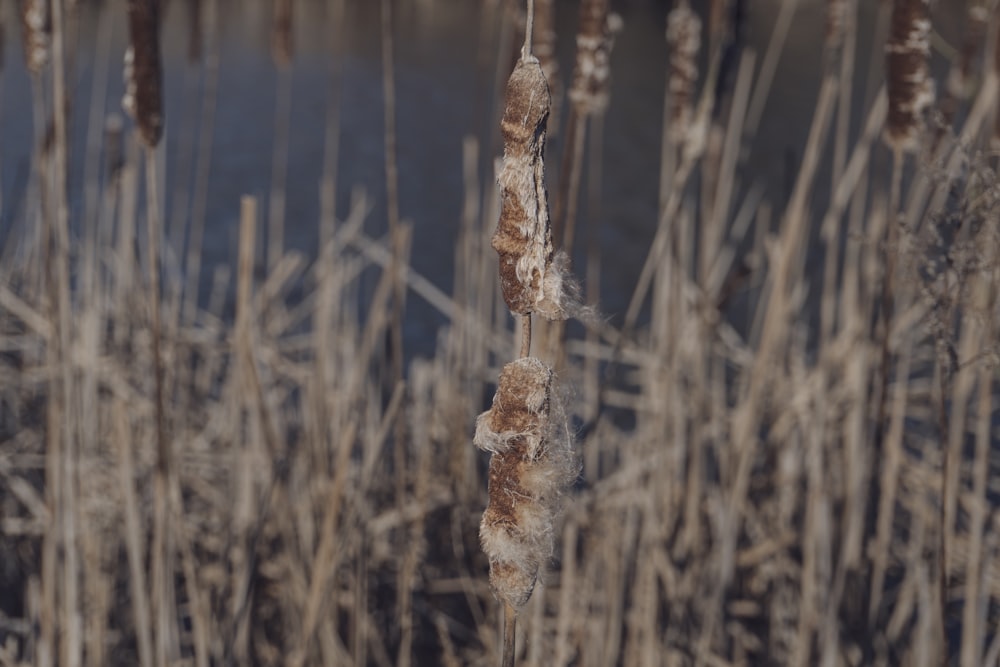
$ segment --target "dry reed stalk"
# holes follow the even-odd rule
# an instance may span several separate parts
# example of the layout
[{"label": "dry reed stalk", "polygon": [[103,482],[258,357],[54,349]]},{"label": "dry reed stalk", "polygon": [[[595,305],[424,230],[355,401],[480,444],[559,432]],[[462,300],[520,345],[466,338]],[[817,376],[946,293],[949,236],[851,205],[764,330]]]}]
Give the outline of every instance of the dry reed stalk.
[{"label": "dry reed stalk", "polygon": [[474,444],[481,449],[492,453],[489,477],[489,502],[481,523],[480,536],[483,548],[490,561],[490,583],[496,597],[516,611],[523,607],[531,595],[540,569],[552,553],[554,541],[554,521],[562,494],[578,470],[560,400],[553,393],[553,371],[535,357],[524,357],[506,365],[501,373],[492,408],[477,417]]},{"label": "dry reed stalk", "polygon": [[125,76],[126,92],[122,102],[123,108],[137,123],[142,140],[148,148],[154,148],[162,137],[163,121],[162,98],[162,74],[159,43],[159,0],[128,0],[128,13],[130,44],[125,56]]},{"label": "dry reed stalk", "polygon": [[21,0],[20,8],[23,50],[26,68],[34,75],[39,74],[49,60],[51,32],[51,21],[50,0]]},{"label": "dry reed stalk", "polygon": [[680,144],[687,138],[692,119],[692,108],[698,76],[698,68],[696,60],[701,44],[701,20],[691,9],[687,0],[681,0],[668,16],[666,34],[670,55],[669,59],[668,88],[670,95],[670,100],[667,123],[669,136],[675,143]]},{"label": "dry reed stalk", "polygon": [[886,47],[886,79],[888,91],[889,105],[886,127],[886,141],[895,151],[912,151],[917,148],[920,134],[924,127],[924,113],[934,101],[934,84],[929,74],[927,62],[930,54],[929,37],[931,26],[929,11],[929,0],[894,0],[893,4],[889,38]]}]

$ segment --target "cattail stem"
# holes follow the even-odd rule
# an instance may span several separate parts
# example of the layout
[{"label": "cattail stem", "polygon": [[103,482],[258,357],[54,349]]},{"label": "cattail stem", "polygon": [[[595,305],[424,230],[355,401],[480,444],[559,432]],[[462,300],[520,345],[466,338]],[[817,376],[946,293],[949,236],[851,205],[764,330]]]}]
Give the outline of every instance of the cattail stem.
[{"label": "cattail stem", "polygon": [[528,59],[531,55],[532,34],[534,18],[534,0],[527,0],[527,11],[524,43],[521,55],[522,59]]},{"label": "cattail stem", "polygon": [[522,316],[522,333],[521,342],[520,357],[525,357],[529,356],[531,343],[532,329],[531,314],[529,313]]},{"label": "cattail stem", "polygon": [[[504,603],[504,628],[503,645],[501,667],[514,667],[515,661],[516,625],[516,611],[512,605],[508,603]],[[530,316],[526,316],[525,319],[530,321]]]}]

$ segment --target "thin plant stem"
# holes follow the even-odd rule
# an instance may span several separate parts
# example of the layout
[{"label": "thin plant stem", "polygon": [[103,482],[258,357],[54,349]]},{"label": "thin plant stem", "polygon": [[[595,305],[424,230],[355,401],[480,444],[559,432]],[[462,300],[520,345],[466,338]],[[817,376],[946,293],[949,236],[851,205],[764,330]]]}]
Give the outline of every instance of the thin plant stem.
[{"label": "thin plant stem", "polygon": [[[510,603],[504,603],[504,621],[503,644],[501,667],[514,667],[515,663],[516,627],[516,611]],[[530,321],[530,317],[526,316],[525,319]]]},{"label": "thin plant stem", "polygon": [[531,50],[534,15],[534,0],[527,0],[527,10],[524,45],[523,44],[521,58],[526,59],[531,56]]},{"label": "thin plant stem", "polygon": [[532,333],[532,328],[531,313],[522,316],[521,322],[522,326],[520,357],[523,358],[529,356],[530,352]]}]

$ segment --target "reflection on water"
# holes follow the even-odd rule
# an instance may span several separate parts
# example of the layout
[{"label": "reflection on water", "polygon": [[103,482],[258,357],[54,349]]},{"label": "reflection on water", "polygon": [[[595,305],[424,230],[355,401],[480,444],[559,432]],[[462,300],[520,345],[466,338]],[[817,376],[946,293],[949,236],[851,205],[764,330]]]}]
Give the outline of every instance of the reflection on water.
[{"label": "reflection on water", "polygon": [[[347,2],[341,31],[334,24],[329,2],[297,1],[294,14],[294,60],[285,83],[270,54],[271,1],[219,0],[216,40],[207,36],[200,61],[191,62],[191,27],[198,2],[169,2],[163,36],[166,110],[165,199],[169,238],[176,247],[183,243],[192,208],[197,145],[207,138],[200,120],[209,77],[205,59],[217,42],[218,72],[205,217],[204,255],[206,267],[233,260],[239,196],[252,193],[261,199],[261,212],[268,210],[279,96],[290,92],[285,244],[310,255],[316,247],[326,124],[334,62],[340,63],[340,133],[337,185],[338,211],[344,216],[352,188],[363,187],[376,202],[367,225],[373,235],[384,230],[383,126],[378,2]],[[414,223],[413,266],[448,292],[451,288],[453,243],[463,203],[462,142],[466,135],[484,136],[496,114],[491,98],[501,13],[495,3],[466,0],[410,0],[397,3],[395,34],[400,212]],[[600,236],[603,259],[601,309],[612,315],[624,310],[656,220],[666,48],[664,37],[666,1],[624,0],[613,4],[625,20],[612,57],[612,96],[606,119]],[[801,0],[748,164],[738,175],[737,192],[745,192],[753,178],[760,181],[771,198],[778,198],[807,131],[818,85],[824,17],[822,1]],[[118,112],[122,93],[121,62],[126,36],[124,1],[80,2],[72,63],[72,182],[75,219],[79,219],[88,129],[101,129],[105,115]],[[15,237],[26,206],[33,132],[31,83],[24,68],[18,32],[8,28],[0,90],[0,191],[3,197],[0,238]],[[780,1],[751,1],[743,34],[745,47],[763,58]],[[559,2],[559,51],[564,72],[570,72],[577,2]],[[428,308],[411,300],[411,340],[431,342],[436,321]],[[862,9],[859,70],[881,64],[868,55],[874,8]],[[12,3],[2,5],[4,25],[17,26]],[[491,168],[491,147],[485,146],[480,167]],[[550,143],[550,156],[562,150],[558,135]]]}]

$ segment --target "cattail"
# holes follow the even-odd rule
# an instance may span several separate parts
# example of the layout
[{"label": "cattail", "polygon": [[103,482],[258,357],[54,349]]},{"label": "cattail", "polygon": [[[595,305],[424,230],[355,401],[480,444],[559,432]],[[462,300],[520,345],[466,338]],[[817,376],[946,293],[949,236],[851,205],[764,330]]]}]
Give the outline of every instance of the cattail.
[{"label": "cattail", "polygon": [[49,0],[22,0],[21,6],[22,42],[26,67],[33,74],[38,74],[48,62],[49,56],[49,38],[51,30],[51,22]]},{"label": "cattail", "polygon": [[188,0],[188,49],[187,54],[188,62],[193,64],[197,63],[201,60],[203,48],[202,25],[202,4],[201,0]]},{"label": "cattail", "polygon": [[481,522],[480,536],[483,549],[490,561],[490,583],[496,597],[516,610],[524,606],[531,594],[540,569],[552,554],[554,539],[553,526],[562,494],[578,473],[579,467],[573,451],[568,427],[558,398],[553,394],[553,371],[537,358],[524,357],[506,365],[501,373],[492,407],[477,418],[474,445],[492,453],[489,471],[489,502]]},{"label": "cattail", "polygon": [[686,136],[691,123],[693,102],[698,75],[696,59],[701,45],[701,22],[697,15],[691,10],[687,2],[682,2],[668,14],[666,37],[670,53],[669,76],[668,84],[670,93],[669,132],[672,139],[676,142],[682,142]]},{"label": "cattail", "polygon": [[848,13],[848,0],[827,0],[826,25],[826,31],[825,40],[827,52],[831,54],[838,52],[843,44],[847,23]]},{"label": "cattail", "polygon": [[928,0],[894,0],[892,14],[890,34],[886,49],[886,62],[889,105],[885,140],[896,150],[913,150],[917,147],[919,136],[924,124],[923,113],[934,102],[934,86],[928,72],[930,22]]},{"label": "cattail", "polygon": [[126,90],[122,104],[125,111],[137,123],[142,141],[150,148],[155,147],[162,136],[163,119],[162,106],[162,77],[159,42],[159,10],[157,0],[128,0],[130,43],[125,55],[125,80]]},{"label": "cattail", "polygon": [[577,36],[577,52],[572,84],[569,93],[570,100],[584,111],[599,111],[606,108],[609,98],[610,56],[615,34],[621,29],[622,23],[621,19],[617,14],[609,13],[607,0],[583,0],[580,13],[580,23]]},{"label": "cattail", "polygon": [[949,73],[948,84],[948,93],[958,99],[964,99],[968,97],[971,82],[975,76],[975,69],[977,56],[985,39],[986,32],[991,15],[987,0],[971,0],[968,7],[966,29],[964,33],[963,42],[958,61]]},{"label": "cattail", "polygon": [[532,53],[537,57],[547,82],[552,99],[549,130],[552,131],[551,122],[558,119],[561,99],[560,93],[561,85],[559,63],[556,54],[556,41],[554,0],[536,0],[534,8],[534,19]]},{"label": "cattail", "polygon": [[293,21],[293,0],[275,0],[273,20],[271,48],[273,62],[280,67],[286,67],[290,65],[293,59],[294,50],[292,25]]},{"label": "cattail", "polygon": [[563,269],[564,263],[557,260],[553,247],[544,174],[544,144],[551,101],[545,77],[536,58],[529,56],[519,60],[507,83],[504,112],[501,127],[505,147],[503,162],[498,179],[501,189],[501,210],[497,228],[492,238],[492,246],[499,254],[500,283],[506,304],[513,313],[524,315],[536,312],[549,319],[566,319],[572,310],[571,295]]}]

